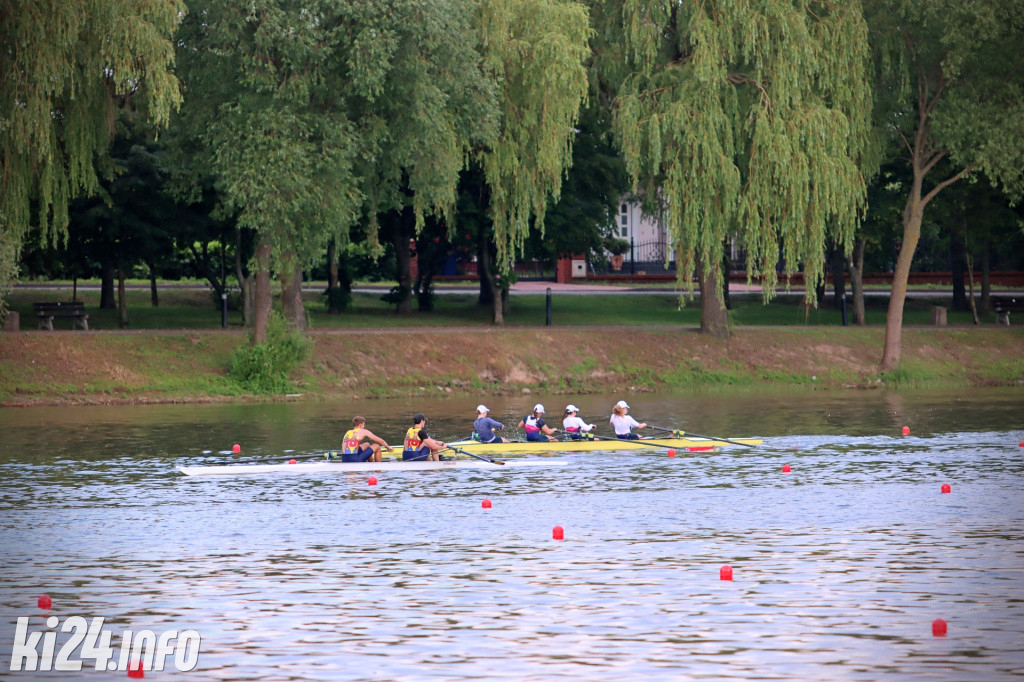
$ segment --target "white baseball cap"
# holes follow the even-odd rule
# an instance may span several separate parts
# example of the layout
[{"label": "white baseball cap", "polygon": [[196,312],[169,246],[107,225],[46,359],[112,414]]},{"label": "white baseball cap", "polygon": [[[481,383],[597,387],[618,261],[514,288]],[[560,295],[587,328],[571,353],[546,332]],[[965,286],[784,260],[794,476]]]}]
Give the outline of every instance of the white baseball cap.
[{"label": "white baseball cap", "polygon": [[477,406],[476,411],[478,413],[486,413],[490,411],[487,407],[482,404],[481,404]]},{"label": "white baseball cap", "polygon": [[543,405],[538,403],[534,406],[533,410],[534,412],[545,413],[545,410]]},{"label": "white baseball cap", "polygon": [[623,400],[621,400],[616,403],[616,407],[620,408],[629,409],[629,405]]},{"label": "white baseball cap", "polygon": [[579,411],[579,408],[572,404],[570,404],[565,408],[566,413],[577,412]]}]

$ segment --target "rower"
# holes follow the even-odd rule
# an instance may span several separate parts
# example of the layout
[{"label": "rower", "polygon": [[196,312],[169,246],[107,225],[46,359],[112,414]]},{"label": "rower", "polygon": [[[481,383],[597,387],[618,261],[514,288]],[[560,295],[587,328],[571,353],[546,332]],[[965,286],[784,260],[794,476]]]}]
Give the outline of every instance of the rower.
[{"label": "rower", "polygon": [[616,437],[620,439],[635,440],[640,438],[640,436],[631,432],[632,428],[646,428],[647,423],[638,423],[632,416],[628,415],[629,406],[624,400],[620,400],[615,405],[610,419],[610,423],[615,431]]},{"label": "rower", "polygon": [[[371,460],[378,462],[382,461],[381,452],[381,447],[390,452],[391,448],[385,441],[365,428],[365,418],[356,415],[352,420],[353,428],[346,432],[343,438],[343,444],[341,458],[341,462],[365,462]],[[373,443],[363,443],[365,439]]]},{"label": "rower", "polygon": [[575,440],[593,440],[594,436],[590,431],[595,428],[596,424],[588,424],[578,416],[579,408],[573,404],[569,404],[565,410],[565,415],[563,421],[563,429],[570,439]]},{"label": "rower", "polygon": [[447,448],[447,444],[430,437],[426,430],[426,417],[418,412],[413,418],[414,426],[407,430],[405,437],[403,452],[403,461],[440,461],[439,451]]},{"label": "rower", "polygon": [[526,431],[526,440],[532,442],[546,442],[555,441],[556,439],[552,434],[556,433],[558,429],[553,429],[547,425],[542,416],[545,411],[543,404],[538,404],[534,406],[532,414],[526,416],[519,422],[518,426]]},{"label": "rower", "polygon": [[477,406],[477,418],[474,423],[474,428],[476,439],[483,443],[503,442],[508,443],[508,439],[498,436],[493,431],[505,428],[503,424],[492,419],[487,416],[490,410],[482,404]]}]

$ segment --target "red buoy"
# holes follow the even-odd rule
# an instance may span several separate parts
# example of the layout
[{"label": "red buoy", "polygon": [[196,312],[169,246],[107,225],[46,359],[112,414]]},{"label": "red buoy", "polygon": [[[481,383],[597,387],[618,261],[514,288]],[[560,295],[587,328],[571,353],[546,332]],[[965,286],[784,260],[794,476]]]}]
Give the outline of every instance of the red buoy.
[{"label": "red buoy", "polygon": [[130,678],[144,678],[143,661],[139,659],[130,663],[127,675]]},{"label": "red buoy", "polygon": [[938,618],[933,621],[932,626],[932,630],[933,636],[938,637],[945,637],[947,634],[947,622],[940,618]]},{"label": "red buoy", "polygon": [[787,464],[783,465],[782,470],[785,473],[790,473],[791,469],[790,465]]},{"label": "red buoy", "polygon": [[907,425],[902,428],[902,436],[906,436],[910,434],[910,429]]},{"label": "red buoy", "polygon": [[241,449],[240,445],[236,443],[236,444],[233,445],[232,450],[235,453],[240,453]]},{"label": "red buoy", "polygon": [[52,608],[52,600],[50,596],[45,594],[39,596],[37,602],[38,608],[47,610]]},{"label": "red buoy", "polygon": [[729,565],[723,565],[720,569],[720,580],[725,581],[733,581],[733,568]]},{"label": "red buoy", "polygon": [[288,462],[288,464],[296,464],[297,462],[298,461],[294,459],[290,459]]},{"label": "red buoy", "polygon": [[368,485],[373,486],[377,485],[378,482],[376,477],[371,476],[368,480]]},{"label": "red buoy", "polygon": [[671,448],[667,450],[667,456],[670,457],[676,457],[676,450]]},{"label": "red buoy", "polygon": [[1018,446],[1024,448],[1024,441],[1020,441]]},{"label": "red buoy", "polygon": [[950,484],[946,483],[943,483],[941,487],[941,492],[944,493],[951,493],[951,488]]},{"label": "red buoy", "polygon": [[482,502],[482,508],[488,509],[492,508],[492,504],[490,500],[485,498]]},{"label": "red buoy", "polygon": [[553,532],[552,536],[554,540],[564,540],[564,530],[562,526],[556,526],[553,528]]}]

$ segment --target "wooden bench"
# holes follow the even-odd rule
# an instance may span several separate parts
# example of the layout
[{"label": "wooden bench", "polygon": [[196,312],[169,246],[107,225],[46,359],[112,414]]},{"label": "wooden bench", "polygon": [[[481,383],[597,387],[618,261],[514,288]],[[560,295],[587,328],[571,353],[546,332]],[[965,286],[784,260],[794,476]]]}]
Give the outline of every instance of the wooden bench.
[{"label": "wooden bench", "polygon": [[1004,297],[991,297],[991,303],[994,311],[997,317],[997,324],[1001,324],[1010,325],[1010,312],[1024,312],[1024,299],[1020,298]]},{"label": "wooden bench", "polygon": [[33,309],[38,319],[38,329],[53,330],[53,319],[58,318],[69,318],[73,321],[72,329],[79,327],[88,331],[88,315],[85,311],[84,303],[76,301],[74,302],[41,302],[33,303]]}]

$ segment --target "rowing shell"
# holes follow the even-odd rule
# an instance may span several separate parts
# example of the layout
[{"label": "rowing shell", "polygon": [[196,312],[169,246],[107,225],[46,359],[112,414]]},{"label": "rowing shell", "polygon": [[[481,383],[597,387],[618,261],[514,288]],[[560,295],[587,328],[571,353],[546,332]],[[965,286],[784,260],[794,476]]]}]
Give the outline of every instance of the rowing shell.
[{"label": "rowing shell", "polygon": [[229,476],[274,473],[299,474],[393,471],[428,471],[458,469],[489,469],[500,470],[509,467],[538,467],[567,465],[566,461],[530,459],[505,462],[504,466],[476,460],[412,461],[405,462],[401,461],[349,463],[337,462],[311,462],[291,464],[239,465],[175,467],[187,476]]},{"label": "rowing shell", "polygon": [[731,443],[723,440],[684,437],[682,438],[660,438],[637,440],[604,439],[600,440],[575,440],[546,442],[481,443],[477,441],[469,440],[448,443],[451,447],[462,449],[473,454],[494,455],[519,454],[535,454],[557,452],[611,451],[628,450],[647,450],[655,448],[701,451],[708,451],[738,443],[751,446],[761,445],[763,441],[759,438],[746,438],[730,439]]}]

